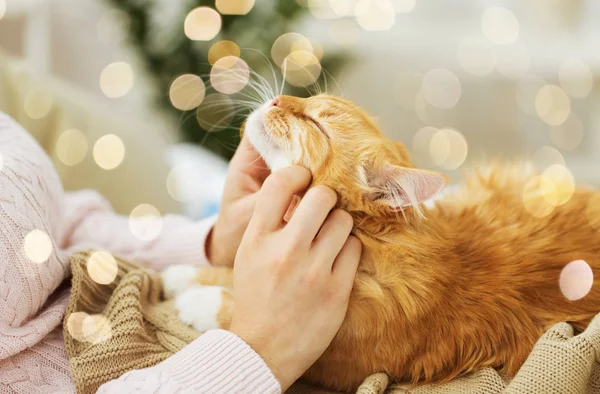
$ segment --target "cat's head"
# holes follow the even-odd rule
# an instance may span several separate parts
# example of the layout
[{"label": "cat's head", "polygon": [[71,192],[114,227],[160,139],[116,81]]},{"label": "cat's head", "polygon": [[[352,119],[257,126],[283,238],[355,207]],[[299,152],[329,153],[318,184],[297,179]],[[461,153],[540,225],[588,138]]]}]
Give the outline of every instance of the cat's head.
[{"label": "cat's head", "polygon": [[279,96],[271,102],[264,104],[250,115],[245,126],[245,133],[272,171],[291,165],[301,165],[310,170],[313,176],[313,184],[323,184],[332,187],[340,196],[340,206],[352,212],[363,212],[371,216],[389,216],[425,201],[439,192],[445,184],[445,178],[440,174],[414,168],[403,145],[386,138],[368,115],[354,104],[339,98],[327,95],[319,95],[308,98],[300,98],[289,96]]}]

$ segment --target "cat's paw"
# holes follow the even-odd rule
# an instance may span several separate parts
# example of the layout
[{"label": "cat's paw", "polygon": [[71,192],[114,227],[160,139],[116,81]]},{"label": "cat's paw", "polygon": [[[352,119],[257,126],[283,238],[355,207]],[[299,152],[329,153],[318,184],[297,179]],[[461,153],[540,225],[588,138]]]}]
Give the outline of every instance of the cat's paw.
[{"label": "cat's paw", "polygon": [[219,328],[218,317],[219,312],[223,303],[223,292],[226,291],[223,287],[217,286],[205,286],[195,285],[177,296],[175,300],[175,306],[179,313],[180,320],[193,327],[198,331],[203,332],[213,329]]},{"label": "cat's paw", "polygon": [[175,265],[169,267],[162,272],[163,289],[166,297],[168,298],[172,298],[182,293],[193,286],[194,287],[196,275],[198,268],[190,265]]}]

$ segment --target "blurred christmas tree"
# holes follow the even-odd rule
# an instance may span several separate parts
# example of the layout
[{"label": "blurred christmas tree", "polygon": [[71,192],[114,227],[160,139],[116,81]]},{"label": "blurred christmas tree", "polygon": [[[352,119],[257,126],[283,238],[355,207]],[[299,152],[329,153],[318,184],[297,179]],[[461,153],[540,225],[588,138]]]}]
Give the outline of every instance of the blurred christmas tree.
[{"label": "blurred christmas tree", "polygon": [[[218,108],[212,117],[217,123],[226,120],[232,125],[216,132],[199,116],[203,112],[214,112],[216,106],[228,100],[223,94],[211,95],[207,92],[203,103],[196,110],[198,99],[205,97],[203,82],[195,76],[200,76],[209,89],[208,77],[216,59],[224,55],[240,56],[250,68],[260,74],[272,75],[265,57],[269,58],[274,42],[292,29],[293,23],[307,10],[293,0],[278,0],[264,1],[240,0],[107,0],[125,15],[128,42],[139,54],[143,64],[158,88],[157,102],[160,108],[178,119],[183,136],[189,141],[198,143],[224,157],[230,158],[239,140],[238,126],[242,123],[244,114],[228,109]],[[341,54],[327,54],[324,58],[320,46],[296,34],[297,42],[287,42],[288,46],[296,46],[300,55],[318,57],[318,72],[314,76],[318,85],[327,74],[321,72],[321,68],[331,73],[341,61]],[[198,93],[182,105],[176,105],[169,93],[178,77],[180,88],[188,89],[197,88]],[[300,96],[307,95],[308,91],[300,86],[310,84],[301,80],[296,87],[288,85],[287,93]],[[301,69],[305,76],[312,72]],[[314,56],[305,54],[310,50]],[[294,35],[286,35],[288,40]]]}]

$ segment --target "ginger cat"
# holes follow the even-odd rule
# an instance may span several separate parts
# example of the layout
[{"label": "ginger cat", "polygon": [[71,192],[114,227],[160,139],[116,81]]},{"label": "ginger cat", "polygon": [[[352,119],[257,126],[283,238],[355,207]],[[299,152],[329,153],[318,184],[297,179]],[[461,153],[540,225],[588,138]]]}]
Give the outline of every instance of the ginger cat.
[{"label": "ginger cat", "polygon": [[[430,209],[421,204],[441,191],[446,179],[439,174],[414,168],[404,147],[385,138],[369,116],[351,103],[336,97],[320,95],[305,99],[283,95],[253,112],[245,125],[245,133],[273,171],[290,164],[301,164],[312,172],[314,185],[325,184],[339,193],[339,206],[352,214],[355,226],[354,233],[363,243],[363,253],[345,321],[327,351],[304,375],[304,379],[330,389],[345,391],[354,390],[370,373],[387,372],[394,380],[418,383],[446,381],[484,367],[493,367],[509,375],[515,374],[542,333],[556,322],[568,321],[582,331],[600,308],[600,193],[577,188],[567,203],[548,210],[546,216],[535,217],[524,207],[524,191],[537,174],[527,165],[498,164],[472,173],[462,191],[443,199]],[[222,268],[173,267],[164,274],[166,293],[178,295],[176,301],[182,319],[202,331],[215,327],[228,328],[231,312],[231,286],[231,270]],[[577,302],[566,299],[559,286],[559,276],[565,265],[576,260],[586,260],[596,275],[591,291]],[[538,208],[543,209],[544,200],[538,195]]]}]

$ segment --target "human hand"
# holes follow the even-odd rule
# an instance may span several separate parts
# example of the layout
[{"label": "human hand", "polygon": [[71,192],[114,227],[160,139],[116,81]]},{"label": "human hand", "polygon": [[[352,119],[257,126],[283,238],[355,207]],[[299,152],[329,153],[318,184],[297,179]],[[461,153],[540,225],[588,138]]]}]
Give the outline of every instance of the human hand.
[{"label": "human hand", "polygon": [[311,177],[309,171],[301,167],[287,167],[270,176],[265,182],[258,199],[255,210],[236,257],[234,276],[234,309],[230,331],[242,338],[264,359],[280,383],[283,392],[310,367],[328,347],[339,329],[346,314],[350,294],[361,255],[362,245],[356,237],[350,235],[353,225],[352,216],[341,210],[331,211],[337,200],[336,192],[321,185],[310,189],[301,200],[287,225],[283,219],[294,196],[302,193],[310,183]]},{"label": "human hand", "polygon": [[233,266],[235,256],[243,235],[251,218],[258,193],[264,181],[270,172],[266,164],[249,142],[247,138],[243,138],[235,154],[230,162],[224,191],[219,216],[206,242],[206,250],[209,261],[214,265]]}]

